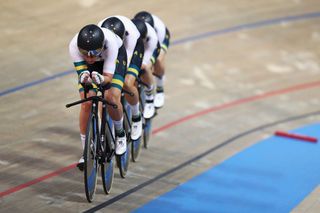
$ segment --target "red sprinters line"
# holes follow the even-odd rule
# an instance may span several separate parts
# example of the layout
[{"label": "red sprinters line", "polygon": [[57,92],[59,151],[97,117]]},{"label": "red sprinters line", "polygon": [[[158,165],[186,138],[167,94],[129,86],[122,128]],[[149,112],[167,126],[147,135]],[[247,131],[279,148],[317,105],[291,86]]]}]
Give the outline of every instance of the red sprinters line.
[{"label": "red sprinters line", "polygon": [[[227,103],[217,106],[212,107],[202,111],[186,116],[153,130],[152,134],[156,134],[160,132],[188,121],[195,118],[214,112],[218,111],[237,106],[243,104],[251,102],[270,97],[274,96],[293,92],[301,90],[308,89],[320,86],[320,81],[314,81],[316,82],[311,82],[298,85],[283,89],[279,90],[271,91],[266,93],[245,98],[240,99]],[[30,186],[36,184],[45,180],[59,175],[72,169],[77,165],[75,163],[68,166],[38,178],[17,186],[9,189],[0,193],[0,198],[21,190]]]},{"label": "red sprinters line", "polygon": [[277,136],[285,137],[299,140],[310,142],[316,143],[318,140],[317,138],[303,135],[292,133],[284,132],[280,131],[276,131],[275,134]]},{"label": "red sprinters line", "polygon": [[60,174],[65,172],[75,167],[76,167],[77,163],[75,163],[68,166],[55,171],[48,174],[35,179],[17,186],[9,189],[5,191],[1,192],[0,193],[0,198],[13,193],[21,190],[35,184],[43,181],[52,177],[57,176]]}]

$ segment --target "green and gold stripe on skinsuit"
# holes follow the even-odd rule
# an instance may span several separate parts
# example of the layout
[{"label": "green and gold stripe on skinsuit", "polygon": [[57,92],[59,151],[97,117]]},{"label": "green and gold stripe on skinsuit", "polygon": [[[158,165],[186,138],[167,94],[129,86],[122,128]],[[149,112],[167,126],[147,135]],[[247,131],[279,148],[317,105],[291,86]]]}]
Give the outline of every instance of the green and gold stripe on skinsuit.
[{"label": "green and gold stripe on skinsuit", "polygon": [[168,29],[166,29],[166,33],[164,41],[162,42],[161,47],[166,53],[167,51],[169,46],[170,40],[170,35]]},{"label": "green and gold stripe on skinsuit", "polygon": [[124,83],[124,79],[121,75],[117,74],[116,73],[113,77],[112,81],[111,82],[111,87],[115,87],[119,89],[119,90],[123,90],[122,89]]},{"label": "green and gold stripe on skinsuit", "polygon": [[150,59],[151,63],[154,64],[155,64],[155,57],[153,55]]},{"label": "green and gold stripe on skinsuit", "polygon": [[161,50],[162,48],[166,53],[168,49],[168,48],[166,44],[162,44],[161,46]]},{"label": "green and gold stripe on skinsuit", "polygon": [[127,75],[128,74],[132,75],[137,78],[139,74],[139,69],[136,65],[132,64],[131,64],[128,69],[127,71]]},{"label": "green and gold stripe on skinsuit", "polygon": [[87,65],[85,61],[82,61],[78,62],[74,62],[74,65],[78,75],[84,71],[88,69]]}]

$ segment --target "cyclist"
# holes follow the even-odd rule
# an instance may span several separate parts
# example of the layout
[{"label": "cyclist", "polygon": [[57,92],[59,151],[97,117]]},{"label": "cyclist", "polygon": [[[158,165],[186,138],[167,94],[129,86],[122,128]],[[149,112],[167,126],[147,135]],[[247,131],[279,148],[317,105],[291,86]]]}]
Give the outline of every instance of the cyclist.
[{"label": "cyclist", "polygon": [[[161,53],[157,53],[158,50],[155,51],[153,57],[154,69],[154,73],[156,77],[156,83],[157,85],[155,98],[154,103],[155,107],[159,108],[163,106],[164,104],[164,98],[165,100],[163,85],[164,87],[165,71],[165,56],[167,52],[170,42],[170,33],[168,29],[165,25],[163,21],[158,17],[145,11],[141,11],[135,15],[135,18],[141,19],[150,24],[155,30],[157,34],[161,49],[160,48],[160,52]],[[157,55],[158,54],[158,57],[156,57]]]},{"label": "cyclist", "polygon": [[143,70],[141,77],[142,79],[148,86],[145,91],[146,93],[146,101],[144,109],[144,118],[149,119],[153,117],[155,113],[154,100],[154,85],[152,73],[153,64],[152,63],[152,55],[155,51],[159,45],[157,35],[154,29],[147,23],[142,20],[138,19],[132,19],[132,21],[136,26],[140,33],[141,37],[143,41],[144,49],[144,54],[141,67],[141,70]]},{"label": "cyclist", "polygon": [[[69,51],[78,75],[79,89],[79,93],[82,100],[84,97],[84,89],[82,84],[90,84],[91,88],[88,94],[88,97],[96,95],[97,91],[98,85],[111,85],[111,87],[105,94],[105,98],[119,107],[115,110],[112,106],[108,106],[108,111],[114,123],[116,132],[115,154],[120,155],[126,152],[126,135],[123,126],[123,110],[120,100],[124,77],[126,69],[126,52],[121,39],[108,29],[102,29],[96,25],[90,24],[82,28],[79,33],[74,36],[69,45]],[[86,102],[81,104],[80,114],[79,118],[80,134],[83,149],[85,144],[85,136],[87,124],[91,107],[91,102]],[[82,170],[84,162],[83,157],[81,157],[78,164],[79,169]]]},{"label": "cyclist", "polygon": [[131,20],[126,17],[122,16],[112,16],[106,18],[98,23],[98,27],[99,26],[106,28],[112,31],[116,34],[122,39],[127,52],[128,64],[127,71],[125,77],[125,81],[124,88],[135,95],[131,96],[129,94],[125,94],[125,97],[129,104],[132,112],[132,117],[131,140],[137,140],[141,136],[142,132],[142,121],[139,109],[139,95],[135,82],[139,74],[143,56],[144,52],[143,43],[139,32]]}]

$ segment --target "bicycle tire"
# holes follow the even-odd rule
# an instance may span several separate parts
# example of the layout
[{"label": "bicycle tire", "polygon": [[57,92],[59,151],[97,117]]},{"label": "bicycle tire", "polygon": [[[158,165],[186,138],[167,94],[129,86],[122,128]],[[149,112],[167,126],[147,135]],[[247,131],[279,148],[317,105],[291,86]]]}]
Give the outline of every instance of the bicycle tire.
[{"label": "bicycle tire", "polygon": [[133,162],[137,162],[139,158],[141,149],[141,144],[142,146],[141,139],[142,137],[139,138],[139,139],[131,141],[131,157]]},{"label": "bicycle tire", "polygon": [[123,125],[126,133],[127,141],[127,149],[125,153],[121,155],[118,155],[116,156],[117,162],[118,167],[120,172],[120,176],[123,178],[125,178],[126,175],[129,167],[131,145],[130,126],[126,117],[125,116],[123,120],[124,124]]},{"label": "bicycle tire", "polygon": [[96,117],[92,112],[89,117],[89,120],[87,125],[86,138],[84,153],[84,175],[85,191],[88,202],[92,202],[93,199],[95,194],[97,184],[98,164],[99,166],[96,156],[96,151],[98,135],[98,121]]},{"label": "bicycle tire", "polygon": [[[113,154],[109,162],[108,163],[106,158],[106,160],[101,166],[101,175],[103,186],[104,191],[106,194],[110,194],[114,178],[114,163],[115,159]],[[113,147],[112,146],[114,134],[115,133],[109,131],[111,130],[109,129],[113,129],[113,125],[110,116],[107,115],[106,120],[107,122],[105,130],[105,145],[104,143],[105,156],[109,156],[113,150],[112,151]],[[110,150],[109,151],[109,152],[106,151]]]},{"label": "bicycle tire", "polygon": [[115,161],[114,156],[111,152],[113,152],[113,148],[112,144],[113,142],[114,132],[109,132],[113,130],[113,125],[111,117],[107,114],[106,121],[107,121],[105,131],[105,145],[104,143],[105,156],[108,157],[112,154],[112,156],[109,162],[107,160],[109,159],[105,159],[104,163],[101,166],[101,177],[102,181],[103,189],[106,194],[110,194],[112,187],[114,176],[114,165]]},{"label": "bicycle tire", "polygon": [[114,156],[111,160],[110,158],[110,162],[106,162],[101,165],[101,175],[103,186],[103,187],[105,194],[110,194],[112,188],[114,177]]},{"label": "bicycle tire", "polygon": [[144,148],[146,148],[147,149],[149,144],[150,136],[151,138],[152,123],[152,119],[146,119],[145,122],[144,127],[143,138],[143,142]]}]

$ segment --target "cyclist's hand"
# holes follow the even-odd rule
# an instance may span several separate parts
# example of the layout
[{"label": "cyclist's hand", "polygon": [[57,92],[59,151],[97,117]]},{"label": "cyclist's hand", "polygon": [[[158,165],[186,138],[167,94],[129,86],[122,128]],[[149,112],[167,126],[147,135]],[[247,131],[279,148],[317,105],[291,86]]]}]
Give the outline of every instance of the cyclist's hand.
[{"label": "cyclist's hand", "polygon": [[99,85],[103,83],[104,81],[104,76],[95,71],[93,71],[92,74],[92,79],[95,84]]},{"label": "cyclist's hand", "polygon": [[80,83],[84,84],[91,83],[92,83],[92,79],[90,77],[90,73],[89,71],[85,71],[83,72],[79,75],[79,79]]}]

